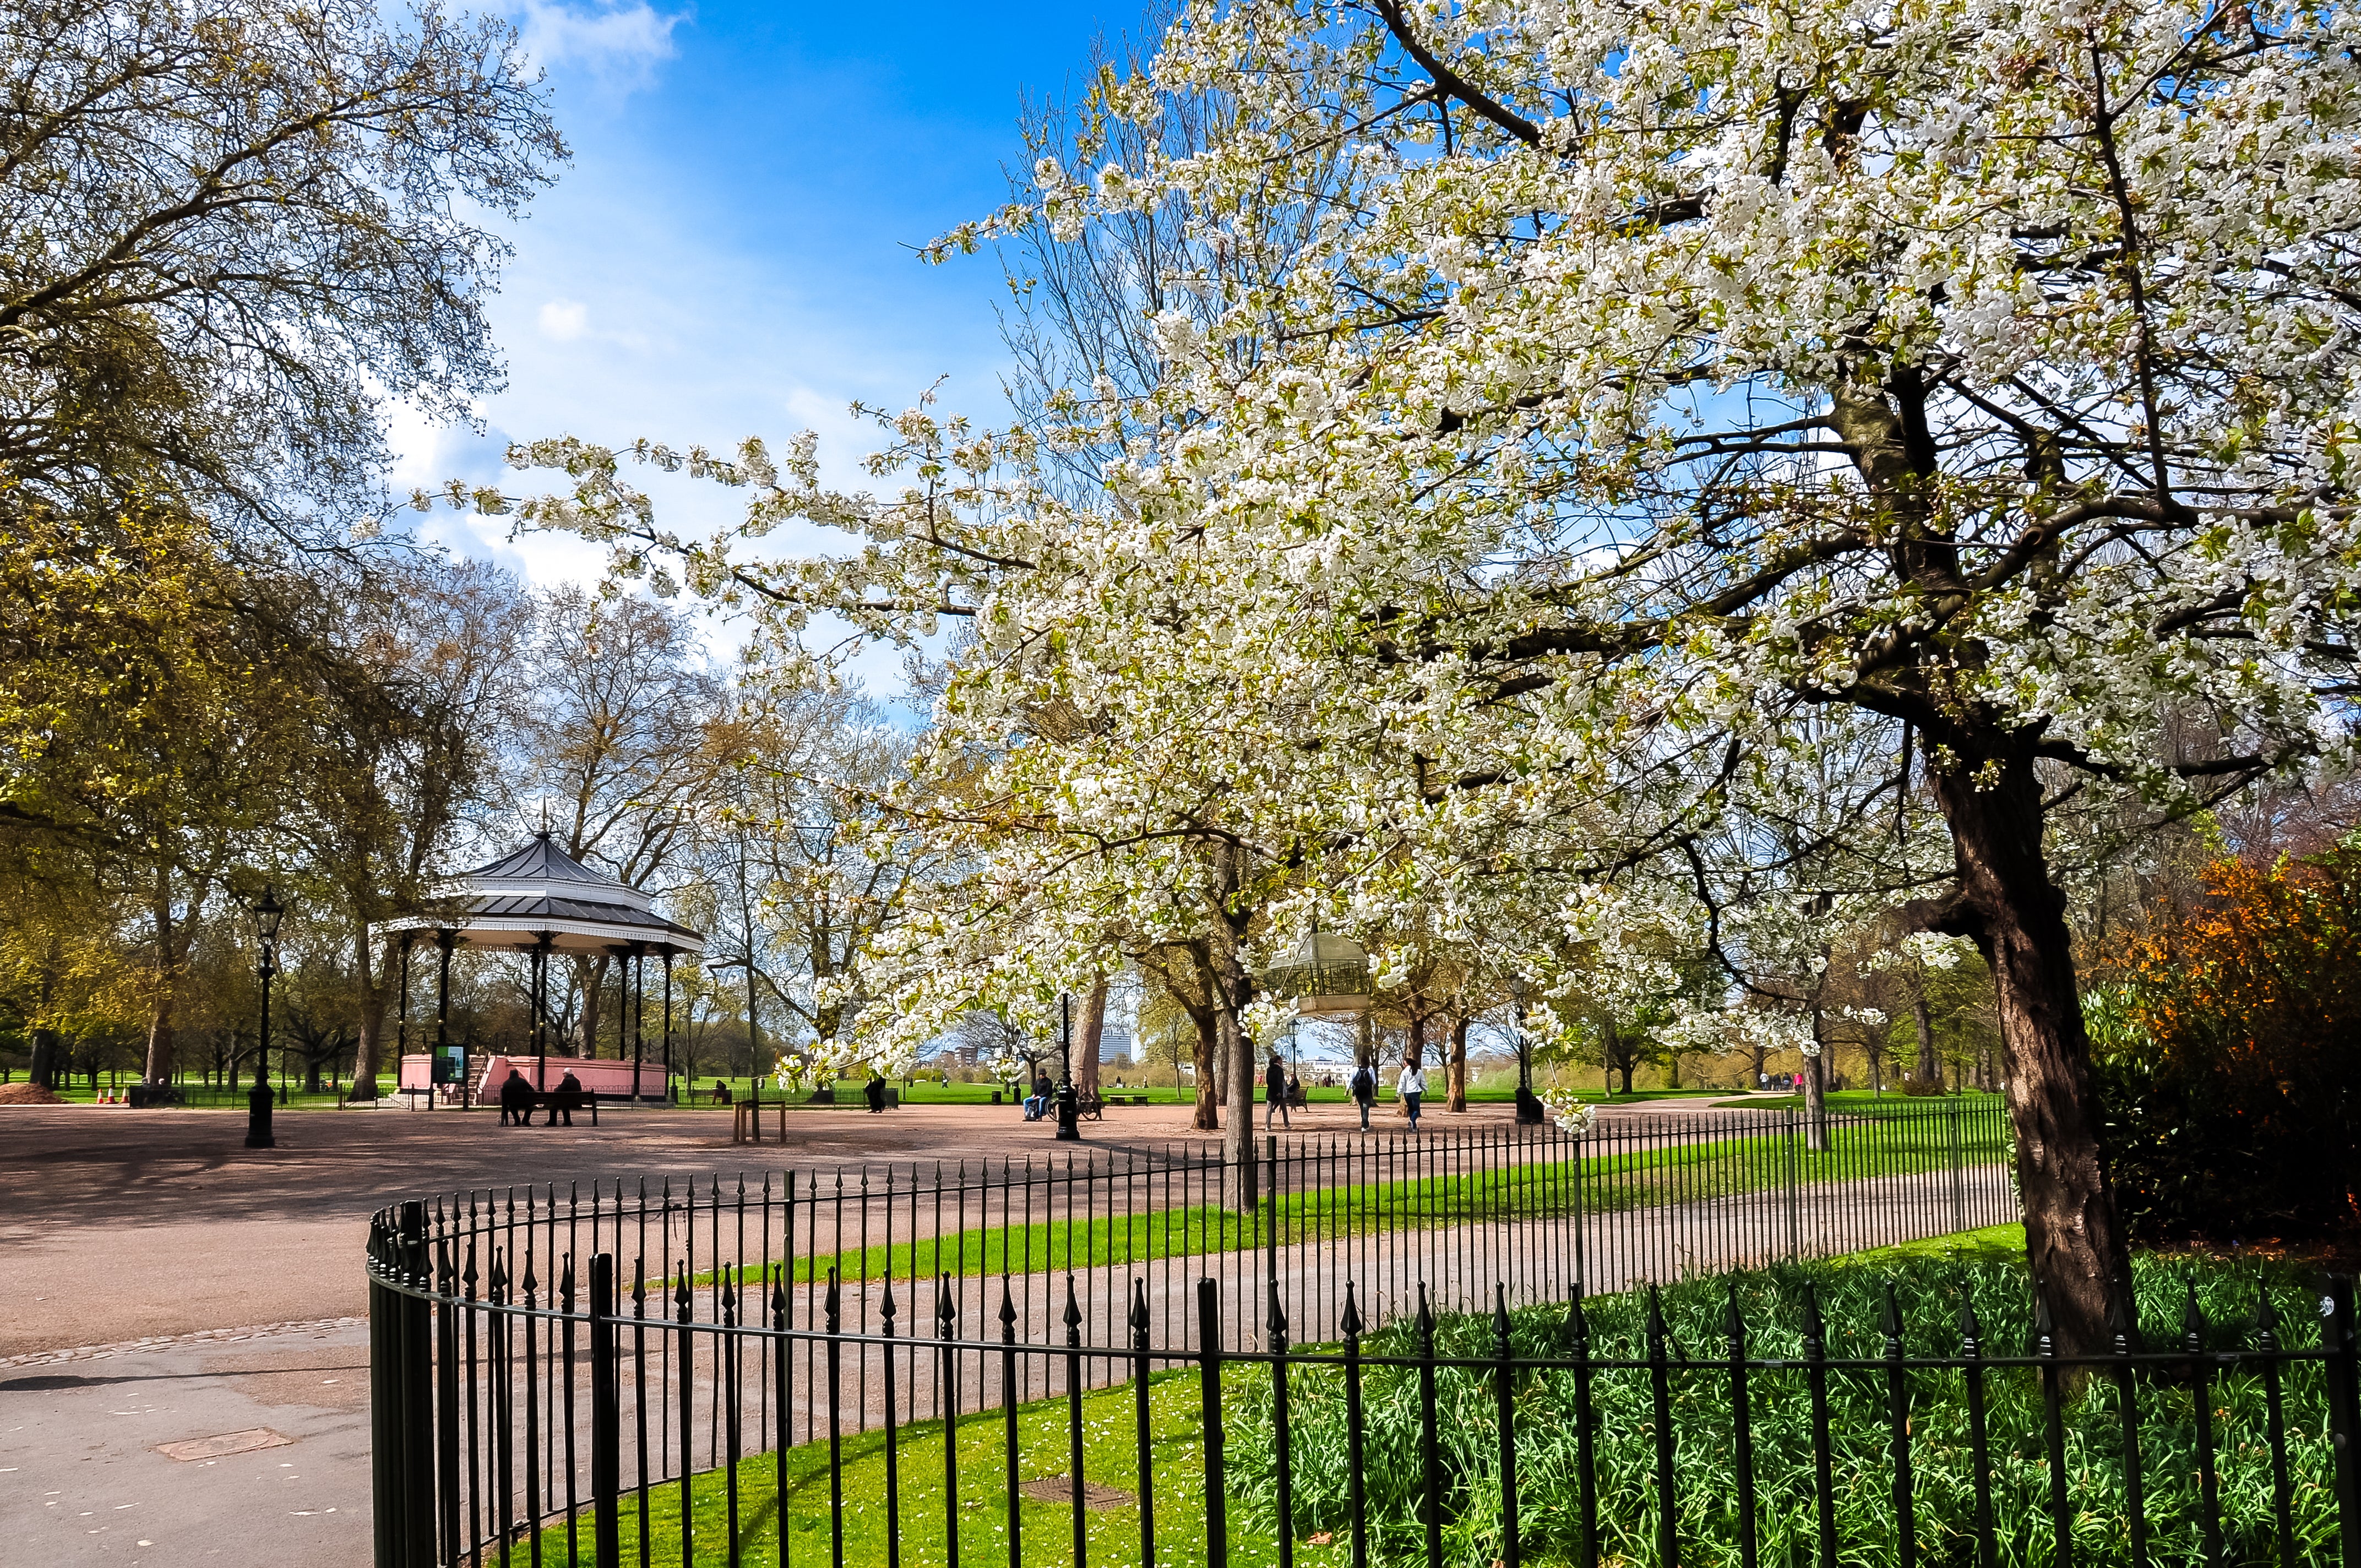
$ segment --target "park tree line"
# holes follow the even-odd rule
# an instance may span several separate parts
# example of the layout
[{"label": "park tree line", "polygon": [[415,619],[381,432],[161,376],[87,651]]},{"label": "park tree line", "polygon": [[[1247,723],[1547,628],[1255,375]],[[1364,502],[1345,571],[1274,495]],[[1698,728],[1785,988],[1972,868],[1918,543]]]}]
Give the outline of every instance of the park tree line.
[{"label": "park tree line", "polygon": [[[0,7],[0,1069],[54,1082],[69,1070],[226,1080],[255,1066],[253,945],[243,910],[269,886],[288,907],[274,1060],[373,1094],[401,1013],[401,924],[438,907],[445,876],[545,827],[566,851],[665,900],[735,964],[740,1067],[758,1036],[837,1029],[844,1003],[814,1002],[812,981],[843,977],[897,874],[852,863],[837,826],[901,744],[861,698],[730,677],[714,668],[705,622],[642,599],[529,590],[508,572],[419,542],[385,486],[389,407],[463,422],[504,376],[484,309],[510,248],[501,232],[568,158],[542,84],[505,20],[336,1],[278,7],[221,0]],[[522,1036],[517,980],[493,960],[467,969],[457,1006],[467,1029]],[[607,976],[596,959],[565,973],[559,1026],[581,1048],[600,1039]],[[682,976],[689,1049],[719,1027],[730,988],[699,969]]]}]

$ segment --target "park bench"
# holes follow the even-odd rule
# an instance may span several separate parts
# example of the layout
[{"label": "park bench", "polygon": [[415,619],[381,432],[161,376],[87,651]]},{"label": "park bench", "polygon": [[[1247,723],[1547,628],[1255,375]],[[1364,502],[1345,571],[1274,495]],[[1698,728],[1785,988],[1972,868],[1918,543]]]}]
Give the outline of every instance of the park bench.
[{"label": "park bench", "polygon": [[[545,1125],[548,1113],[559,1104],[562,1098],[561,1091],[552,1090],[545,1091],[535,1091],[526,1111],[526,1124],[531,1125],[533,1113],[544,1113]],[[573,1091],[570,1102],[577,1111],[588,1110],[592,1126],[598,1125],[598,1093],[588,1091]],[[486,1102],[497,1106],[499,1102],[495,1099]]]}]

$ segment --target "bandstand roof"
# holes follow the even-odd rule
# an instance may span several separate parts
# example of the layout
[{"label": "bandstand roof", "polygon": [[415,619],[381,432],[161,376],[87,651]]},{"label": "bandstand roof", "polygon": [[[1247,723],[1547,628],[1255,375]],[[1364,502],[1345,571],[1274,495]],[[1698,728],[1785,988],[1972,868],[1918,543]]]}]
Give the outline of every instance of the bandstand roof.
[{"label": "bandstand roof", "polygon": [[703,935],[655,914],[649,895],[566,855],[544,831],[516,851],[456,877],[450,892],[462,913],[456,925],[425,918],[413,923],[423,929],[456,929],[460,941],[471,947],[531,948],[546,935],[557,952],[601,952],[636,942],[654,950],[701,953]]}]

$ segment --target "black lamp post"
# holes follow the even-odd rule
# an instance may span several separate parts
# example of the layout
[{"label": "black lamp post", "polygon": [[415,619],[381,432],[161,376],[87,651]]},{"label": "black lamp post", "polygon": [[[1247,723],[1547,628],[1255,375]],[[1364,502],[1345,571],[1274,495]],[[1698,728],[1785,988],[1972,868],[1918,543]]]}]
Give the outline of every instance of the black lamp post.
[{"label": "black lamp post", "polygon": [[276,972],[276,944],[282,909],[267,887],[252,912],[260,951],[258,972],[261,984],[260,1020],[256,1076],[249,1096],[249,1124],[244,1146],[250,1148],[274,1148],[272,1094],[268,1076],[268,1048],[270,1036],[269,1006],[271,981]]},{"label": "black lamp post", "polygon": [[1531,1046],[1523,1023],[1524,1003],[1524,982],[1520,975],[1512,980],[1512,997],[1515,1013],[1513,1021],[1519,1064],[1519,1084],[1516,1095],[1516,1124],[1539,1125],[1544,1120],[1544,1108],[1532,1088]]},{"label": "black lamp post", "polygon": [[1060,1141],[1076,1141],[1080,1139],[1078,1094],[1072,1081],[1071,994],[1061,994],[1060,1080],[1055,1091],[1057,1122],[1055,1138]]}]

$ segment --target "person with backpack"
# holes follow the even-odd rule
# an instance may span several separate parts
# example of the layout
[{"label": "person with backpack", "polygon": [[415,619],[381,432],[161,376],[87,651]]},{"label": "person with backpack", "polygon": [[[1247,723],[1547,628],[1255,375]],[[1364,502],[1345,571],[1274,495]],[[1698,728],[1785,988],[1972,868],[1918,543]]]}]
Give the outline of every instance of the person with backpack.
[{"label": "person with backpack", "polygon": [[1398,1094],[1405,1105],[1411,1131],[1415,1133],[1418,1129],[1422,1098],[1426,1087],[1422,1070],[1415,1061],[1406,1059],[1397,1082]]},{"label": "person with backpack", "polygon": [[1378,1080],[1373,1065],[1365,1063],[1357,1066],[1349,1081],[1348,1091],[1359,1109],[1360,1130],[1365,1133],[1369,1130],[1369,1114],[1378,1092]]}]

